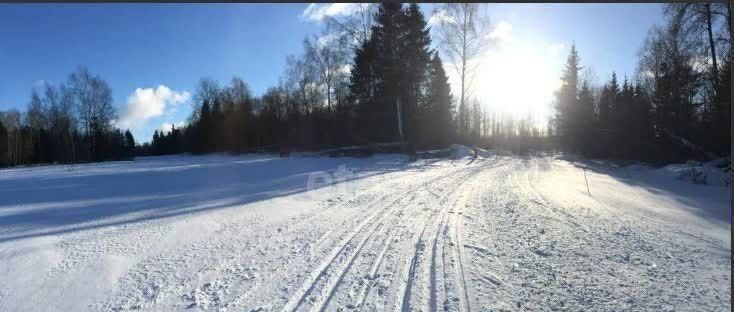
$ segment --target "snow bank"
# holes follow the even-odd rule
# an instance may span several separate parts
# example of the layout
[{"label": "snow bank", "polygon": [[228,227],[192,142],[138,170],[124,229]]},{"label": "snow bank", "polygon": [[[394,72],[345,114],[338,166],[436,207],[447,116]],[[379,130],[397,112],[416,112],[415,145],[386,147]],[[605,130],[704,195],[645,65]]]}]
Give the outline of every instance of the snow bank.
[{"label": "snow bank", "polygon": [[[715,160],[704,163],[696,161],[689,161],[684,164],[673,164],[657,169],[653,169],[660,175],[679,180],[697,184],[726,187],[732,183],[732,178],[729,172],[729,158],[720,158]],[[650,170],[646,165],[635,164],[625,168],[633,171]]]}]

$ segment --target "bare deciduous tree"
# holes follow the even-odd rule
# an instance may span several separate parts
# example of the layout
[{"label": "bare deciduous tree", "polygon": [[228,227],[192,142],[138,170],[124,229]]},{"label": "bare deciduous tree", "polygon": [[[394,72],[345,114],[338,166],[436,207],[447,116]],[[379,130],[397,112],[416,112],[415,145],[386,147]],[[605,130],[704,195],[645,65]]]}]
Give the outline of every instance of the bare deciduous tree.
[{"label": "bare deciduous tree", "polygon": [[312,110],[314,105],[318,102],[318,94],[316,86],[316,75],[312,67],[307,66],[305,59],[291,55],[287,57],[287,64],[285,74],[285,86],[287,91],[294,100],[294,104],[303,107],[293,107],[296,111],[308,113]]},{"label": "bare deciduous tree", "polygon": [[344,69],[348,64],[347,62],[349,50],[346,42],[345,37],[326,31],[321,37],[304,40],[305,56],[305,62],[306,70],[316,74],[319,88],[323,90],[323,94],[326,101],[326,105],[329,110],[334,110],[333,103],[336,91],[335,89],[339,81],[347,79],[347,73]]},{"label": "bare deciduous tree", "polygon": [[361,3],[359,4],[354,4],[357,6],[353,14],[348,15],[342,18],[338,18],[334,16],[330,16],[326,18],[326,23],[328,31],[336,32],[349,39],[345,42],[350,45],[350,49],[353,50],[361,46],[369,39],[376,10],[376,5],[371,3]]},{"label": "bare deciduous tree", "polygon": [[98,76],[93,75],[85,68],[81,67],[69,76],[69,87],[72,94],[72,99],[79,112],[79,116],[84,132],[91,140],[89,147],[90,156],[95,157],[97,143],[95,137],[95,133],[103,134],[107,132],[111,126],[111,122],[115,117],[115,113],[112,103],[111,89],[105,80]]},{"label": "bare deciduous tree", "polygon": [[193,108],[192,110],[192,114],[189,119],[189,123],[192,124],[199,118],[199,113],[201,109],[201,105],[206,101],[211,105],[221,94],[221,90],[218,82],[210,78],[202,78],[199,82],[195,91],[192,104]]},{"label": "bare deciduous tree", "polygon": [[[701,53],[710,57],[711,67],[711,73],[709,78],[714,86],[716,85],[719,75],[719,70],[717,52],[717,39],[722,39],[725,44],[730,44],[727,35],[730,35],[730,24],[728,5],[724,3],[672,3],[665,6],[665,13],[671,16],[673,21],[680,24],[681,28],[689,38],[685,38],[692,42],[701,43],[700,46],[705,47],[705,53]],[[723,28],[727,30],[717,35],[718,30]],[[719,23],[720,25],[729,27],[717,27]]]},{"label": "bare deciduous tree", "polygon": [[[440,45],[444,54],[448,57],[449,63],[455,70],[461,81],[459,105],[460,119],[466,119],[460,114],[467,111],[466,102],[474,72],[478,64],[476,60],[488,42],[488,35],[489,23],[487,18],[479,15],[480,5],[475,3],[447,3],[434,11],[434,17],[438,22],[437,32]],[[459,120],[461,127],[466,127],[466,120]]]}]

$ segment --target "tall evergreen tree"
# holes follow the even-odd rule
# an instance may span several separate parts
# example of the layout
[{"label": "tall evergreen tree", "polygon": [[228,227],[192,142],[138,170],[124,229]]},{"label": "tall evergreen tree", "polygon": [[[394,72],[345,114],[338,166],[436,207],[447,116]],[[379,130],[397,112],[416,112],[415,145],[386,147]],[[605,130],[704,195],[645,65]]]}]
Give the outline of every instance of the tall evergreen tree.
[{"label": "tall evergreen tree", "polygon": [[613,72],[611,79],[607,85],[606,83],[602,91],[599,103],[599,116],[600,126],[603,132],[607,133],[613,130],[611,128],[613,125],[613,113],[616,100],[617,96],[619,93],[619,88],[615,72]]},{"label": "tall evergreen tree", "polygon": [[194,153],[206,153],[212,151],[210,147],[209,134],[211,130],[211,114],[209,102],[205,99],[199,111],[198,117],[199,117],[194,127],[194,136],[192,144],[192,148]]},{"label": "tall evergreen tree", "polygon": [[3,124],[1,119],[0,121],[0,167],[2,167],[10,165],[8,157],[8,148],[9,144],[8,137],[8,132],[4,125]]},{"label": "tall evergreen tree", "polygon": [[583,81],[579,94],[578,101],[578,116],[577,114],[579,130],[579,143],[581,146],[583,153],[588,155],[597,152],[598,147],[594,139],[594,131],[596,128],[596,122],[594,111],[594,97],[588,81]]},{"label": "tall evergreen tree", "polygon": [[562,84],[560,88],[556,93],[556,107],[557,113],[556,117],[558,136],[559,134],[563,146],[572,150],[576,149],[578,130],[577,123],[578,101],[577,97],[578,91],[579,69],[580,59],[574,43],[572,46],[561,78]]},{"label": "tall evergreen tree", "polygon": [[369,125],[375,128],[371,139],[379,141],[393,141],[400,138],[400,121],[397,117],[399,110],[401,92],[406,86],[401,84],[401,78],[404,67],[400,63],[401,41],[404,37],[402,23],[404,19],[404,13],[401,3],[386,2],[379,5],[372,32],[372,40],[375,45],[374,71],[375,75],[375,96],[371,104],[376,106],[374,113],[378,123]]},{"label": "tall evergreen tree", "polygon": [[411,3],[405,10],[401,24],[403,36],[401,50],[399,54],[399,63],[403,65],[401,84],[403,88],[399,90],[401,94],[401,114],[408,141],[413,142],[417,139],[419,122],[422,113],[421,108],[426,102],[428,82],[428,74],[431,58],[430,43],[431,45],[430,30],[424,17],[417,4]]},{"label": "tall evergreen tree", "polygon": [[135,150],[136,144],[134,138],[132,134],[129,130],[126,130],[124,134],[125,138],[125,143],[126,151],[125,153],[127,157],[131,158],[135,156]]},{"label": "tall evergreen tree", "polygon": [[651,106],[649,96],[643,90],[639,82],[634,87],[631,105],[630,104],[629,131],[630,135],[626,138],[630,152],[629,157],[637,159],[649,160],[652,153],[653,139],[652,125],[650,116]]},{"label": "tall evergreen tree", "polygon": [[[429,74],[429,85],[426,117],[424,121],[423,133],[426,137],[424,141],[429,145],[433,147],[441,147],[450,143],[455,138],[455,129],[452,122],[453,110],[453,103],[451,91],[448,79],[438,52],[436,52],[431,60]],[[433,142],[428,142],[430,138]]]}]

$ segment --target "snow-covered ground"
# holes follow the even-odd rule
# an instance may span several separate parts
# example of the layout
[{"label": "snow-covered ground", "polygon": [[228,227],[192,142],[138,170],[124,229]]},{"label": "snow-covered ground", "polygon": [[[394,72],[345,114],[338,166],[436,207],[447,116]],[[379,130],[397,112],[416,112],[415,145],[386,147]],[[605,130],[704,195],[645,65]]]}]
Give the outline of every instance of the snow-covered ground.
[{"label": "snow-covered ground", "polygon": [[691,184],[643,167],[616,168],[572,162],[556,157],[508,157],[481,151],[475,161],[460,152],[454,160],[429,159],[407,164],[397,155],[365,158],[337,158],[257,156],[173,156],[140,158],[136,161],[0,170],[0,311],[228,310],[233,311],[377,310],[478,311],[498,310],[729,311],[731,286],[730,195],[727,187]]}]

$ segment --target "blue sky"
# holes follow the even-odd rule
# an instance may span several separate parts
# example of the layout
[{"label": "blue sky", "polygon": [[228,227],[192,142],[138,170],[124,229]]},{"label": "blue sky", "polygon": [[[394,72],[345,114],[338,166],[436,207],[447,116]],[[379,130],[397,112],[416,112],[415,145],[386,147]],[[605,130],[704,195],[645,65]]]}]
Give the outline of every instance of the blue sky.
[{"label": "blue sky", "polygon": [[[166,123],[177,123],[185,120],[190,111],[190,98],[200,77],[210,77],[224,84],[234,76],[242,77],[256,94],[262,94],[267,87],[275,85],[283,70],[287,54],[301,54],[303,36],[319,33],[323,25],[312,13],[338,14],[344,10],[324,4],[312,8],[310,17],[303,14],[310,4],[1,4],[0,9],[0,74],[0,110],[25,109],[32,87],[41,81],[64,82],[69,74],[81,64],[108,81],[113,91],[113,101],[120,114],[133,109],[129,102],[131,97],[137,100],[137,107],[149,108],[156,99],[164,109],[143,114],[132,130],[138,140],[147,142],[155,129]],[[516,61],[537,56],[536,63],[543,66],[540,76],[557,77],[572,40],[576,42],[582,58],[582,65],[591,65],[599,80],[606,79],[614,69],[621,75],[634,73],[638,51],[650,27],[662,21],[660,4],[491,4],[486,7],[494,29],[502,38],[489,54],[497,59],[486,64],[503,64],[503,58],[519,55]],[[546,104],[549,100],[549,90],[539,90],[537,98]],[[498,76],[490,65],[483,81],[489,82]],[[431,15],[434,5],[422,5],[427,17]],[[544,50],[542,54],[531,54],[529,50]]]}]

